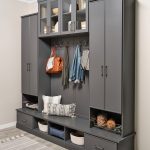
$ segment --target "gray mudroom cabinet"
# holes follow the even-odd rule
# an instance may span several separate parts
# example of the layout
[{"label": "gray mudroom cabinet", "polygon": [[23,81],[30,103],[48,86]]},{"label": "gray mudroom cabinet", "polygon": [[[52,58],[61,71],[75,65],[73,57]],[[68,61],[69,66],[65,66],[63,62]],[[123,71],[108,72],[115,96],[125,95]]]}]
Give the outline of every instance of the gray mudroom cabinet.
[{"label": "gray mudroom cabinet", "polygon": [[[132,0],[91,0],[89,3],[89,27],[90,53],[90,69],[89,73],[90,89],[90,104],[92,115],[94,114],[93,108],[102,111],[109,113],[116,113],[117,116],[120,115],[120,122],[122,125],[122,134],[127,135],[132,132],[134,132],[134,66],[135,62],[134,45],[134,41],[131,40],[134,39],[134,1]],[[130,5],[131,10],[127,10],[126,7]]]},{"label": "gray mudroom cabinet", "polygon": [[[134,21],[134,16],[129,16],[129,11],[128,13],[123,9],[127,2],[120,0],[94,0],[96,1],[91,0],[89,6],[89,17],[90,21],[89,25],[90,39],[90,96],[90,103],[91,107],[93,107],[104,110],[121,114],[124,106],[122,102],[127,100],[124,96],[126,90],[127,91],[126,95],[131,98],[131,102],[134,98],[133,94],[130,94],[131,90],[134,94],[134,41],[132,45],[130,40],[130,36],[134,36],[134,30],[133,26],[128,27],[123,24],[126,21],[127,21],[128,25],[132,24]],[[133,62],[129,66],[125,61]],[[131,81],[128,85],[126,84],[129,79]],[[130,44],[131,46],[127,48],[126,45]],[[124,20],[128,17],[129,21],[126,20]],[[129,2],[132,3],[132,1]]]},{"label": "gray mudroom cabinet", "polygon": [[[23,107],[17,110],[17,128],[21,129],[35,135],[71,150],[134,150],[134,138],[135,134],[134,123],[134,85],[135,65],[134,61],[135,51],[134,43],[135,14],[135,0],[38,0],[38,14],[33,14],[22,17],[22,99]],[[64,53],[68,48],[69,60],[69,65],[71,66],[73,59],[75,50],[77,45],[80,45],[82,50],[86,50],[89,49],[89,55],[90,69],[85,71],[85,80],[81,85],[70,83],[65,89],[62,85],[62,74],[46,74],[46,64],[51,52],[51,48],[55,46],[57,55],[64,58]],[[67,117],[47,115],[42,112],[44,106],[42,97],[43,95],[50,96],[62,95],[61,104],[67,104],[76,103],[76,117]],[[84,137],[84,145],[77,145],[71,142],[70,134],[73,132],[81,132]],[[64,135],[63,139],[57,137],[50,133],[49,131],[51,127],[57,130],[61,129]],[[42,132],[37,124],[44,121],[47,124],[48,132]],[[105,126],[98,125],[98,117],[103,114],[106,120]],[[29,108],[26,104],[31,104],[39,106],[37,110]],[[111,128],[110,129],[107,123],[111,120],[114,124],[115,121],[115,127]]]},{"label": "gray mudroom cabinet", "polygon": [[91,94],[90,92],[91,97],[90,102],[91,102],[91,106],[101,109],[113,112],[120,113],[121,113],[121,101],[122,73],[122,34],[123,28],[122,24],[123,16],[122,11],[123,13],[122,4],[123,6],[123,1],[119,0],[112,0],[114,1],[106,0],[102,1],[96,0],[98,1],[90,1],[89,8],[90,9],[89,13],[90,23],[89,27],[90,33],[90,88]]},{"label": "gray mudroom cabinet", "polygon": [[37,76],[38,68],[37,70],[38,64],[37,65],[38,59],[38,51],[37,34],[37,15],[29,15],[31,16],[26,16],[22,17],[22,51],[21,55],[22,61],[22,93],[25,94],[37,96],[38,94],[38,86],[37,88],[38,80],[37,82],[38,78]]}]

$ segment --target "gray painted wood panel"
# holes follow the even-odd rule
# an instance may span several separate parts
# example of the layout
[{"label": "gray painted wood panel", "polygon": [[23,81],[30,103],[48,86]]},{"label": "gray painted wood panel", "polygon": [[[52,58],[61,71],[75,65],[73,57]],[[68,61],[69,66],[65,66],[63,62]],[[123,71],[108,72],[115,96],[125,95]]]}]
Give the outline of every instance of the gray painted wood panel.
[{"label": "gray painted wood panel", "polygon": [[29,49],[30,51],[30,38],[29,34],[30,30],[29,29],[30,27],[29,22],[29,18],[27,17],[23,18],[22,19],[22,32],[21,37],[22,35],[21,42],[22,40],[21,44],[22,52],[21,50],[22,71],[22,93],[27,94],[29,93],[29,88],[30,90],[29,84],[30,80],[28,79],[30,79],[29,74],[29,68],[30,54]]},{"label": "gray painted wood panel", "polygon": [[30,67],[29,65],[30,69],[30,94],[33,95],[37,96],[38,94],[38,86],[37,88],[38,84],[37,86],[38,82],[37,84],[38,77],[37,75],[38,71],[37,69],[38,67],[38,47],[37,38],[38,34],[37,36],[38,31],[36,30],[38,30],[37,27],[37,15],[32,15],[34,16],[30,16],[29,21],[30,19]]},{"label": "gray painted wood panel", "polygon": [[[62,103],[65,104],[75,103],[77,105],[76,110],[76,114],[80,116],[88,118],[89,114],[89,74],[87,71],[86,75],[85,82],[80,85],[76,85],[72,82],[69,83],[69,87],[67,88],[63,88],[62,83],[62,73],[56,74],[52,74],[50,75],[51,81],[51,95],[54,96],[58,95],[62,95]],[[76,46],[77,44],[82,43],[84,43],[86,39],[87,41],[87,46],[81,46],[81,50],[82,50],[88,47],[88,36],[83,36],[79,37],[72,37],[70,38],[66,37],[62,39],[63,38],[52,39],[50,44],[52,48],[56,43],[57,43],[61,42],[65,44],[59,48],[58,46],[56,52],[58,56],[64,57],[64,53],[66,49],[66,48],[64,47],[66,42],[67,43],[69,44],[68,50],[69,52],[69,59],[70,65],[71,67],[72,63]]]},{"label": "gray painted wood panel", "polygon": [[117,144],[103,139],[95,137],[96,136],[90,136],[92,135],[85,134],[85,149],[88,150],[117,150]]},{"label": "gray painted wood panel", "polygon": [[111,1],[109,0],[105,0],[105,66],[107,66],[107,77],[105,73],[105,109],[108,111],[119,113],[121,113],[121,109],[122,93],[121,87],[122,83],[122,1],[120,0],[115,0]]},{"label": "gray painted wood panel", "polygon": [[[70,82],[69,87],[70,88],[66,88],[64,89],[62,85],[62,73],[58,73],[60,74],[53,74],[49,75],[51,76],[51,95],[53,96],[62,95],[62,103],[65,104],[75,103],[74,88],[74,87]],[[64,53],[65,50],[67,50],[63,47],[58,47],[56,52],[59,57],[60,55],[63,59]],[[70,66],[72,62],[71,60],[73,59],[74,49],[73,47],[69,47],[68,52],[69,50],[69,54]]]},{"label": "gray painted wood panel", "polygon": [[123,47],[123,57],[124,55],[123,64],[123,72],[124,70],[123,77],[123,100],[122,106],[123,106],[122,110],[123,118],[123,136],[129,135],[131,133],[135,132],[135,109],[135,39],[135,5],[136,1],[134,0],[125,0],[124,2],[123,0],[123,4],[124,12],[123,10],[124,15],[123,32],[123,42],[124,40]]},{"label": "gray painted wood panel", "polygon": [[51,84],[50,77],[46,72],[46,66],[47,60],[50,54],[50,48],[48,44],[46,43],[50,40],[46,40],[44,41],[40,39],[38,41],[38,99],[39,111],[41,112],[43,108],[43,104],[42,95],[51,95]]},{"label": "gray painted wood panel", "polygon": [[76,86],[75,91],[76,105],[77,105],[76,110],[77,114],[82,117],[88,118],[89,116],[89,111],[90,99],[89,95],[90,97],[89,86],[89,74],[87,71],[85,74],[85,82],[78,86]]},{"label": "gray painted wood panel", "polygon": [[90,82],[90,105],[93,107],[100,109],[104,109],[104,74],[102,71],[104,70],[102,70],[104,66],[104,1],[93,1],[95,2],[90,2],[89,7],[89,17],[90,21],[89,23],[90,41],[90,74],[89,78]]}]

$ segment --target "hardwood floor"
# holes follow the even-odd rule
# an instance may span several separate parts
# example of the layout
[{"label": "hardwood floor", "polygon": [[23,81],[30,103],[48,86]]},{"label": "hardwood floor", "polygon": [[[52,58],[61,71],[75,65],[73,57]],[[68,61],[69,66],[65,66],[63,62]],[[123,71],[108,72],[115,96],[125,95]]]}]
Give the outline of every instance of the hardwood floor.
[{"label": "hardwood floor", "polygon": [[13,128],[3,129],[5,130],[0,130],[0,140],[9,138],[14,137],[18,135],[21,135],[22,134],[32,139],[33,139],[38,142],[43,144],[48,147],[50,147],[50,150],[52,149],[53,150],[68,150],[66,149],[61,147],[55,144],[40,138],[26,132],[21,130],[14,127]]}]

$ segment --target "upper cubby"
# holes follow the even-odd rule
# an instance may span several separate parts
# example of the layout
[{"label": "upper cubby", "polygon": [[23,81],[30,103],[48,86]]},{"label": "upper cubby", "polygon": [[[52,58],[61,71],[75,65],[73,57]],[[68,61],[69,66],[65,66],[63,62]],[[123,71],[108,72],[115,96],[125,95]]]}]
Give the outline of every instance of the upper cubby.
[{"label": "upper cubby", "polygon": [[39,7],[38,20],[39,27],[38,25],[39,37],[45,37],[62,35],[69,34],[81,33],[85,33],[88,32],[88,0],[39,0],[38,3]]}]

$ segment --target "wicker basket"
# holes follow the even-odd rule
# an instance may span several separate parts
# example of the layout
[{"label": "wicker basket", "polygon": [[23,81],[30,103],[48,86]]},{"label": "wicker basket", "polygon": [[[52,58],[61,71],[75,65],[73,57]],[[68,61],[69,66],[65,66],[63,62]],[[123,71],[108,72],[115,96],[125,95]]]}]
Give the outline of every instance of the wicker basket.
[{"label": "wicker basket", "polygon": [[43,132],[48,132],[48,125],[44,122],[38,122],[39,131],[40,130]]},{"label": "wicker basket", "polygon": [[84,145],[84,136],[83,136],[78,132],[74,132],[70,133],[71,142],[77,145]]}]

